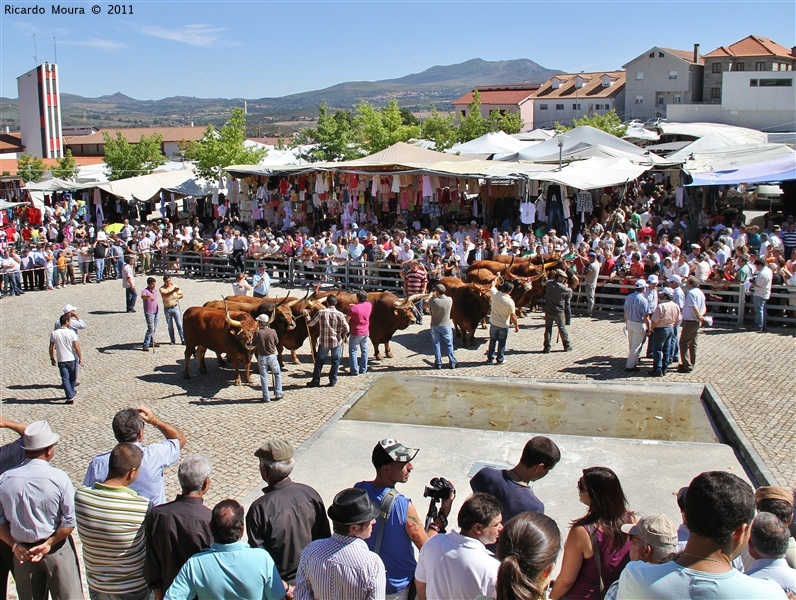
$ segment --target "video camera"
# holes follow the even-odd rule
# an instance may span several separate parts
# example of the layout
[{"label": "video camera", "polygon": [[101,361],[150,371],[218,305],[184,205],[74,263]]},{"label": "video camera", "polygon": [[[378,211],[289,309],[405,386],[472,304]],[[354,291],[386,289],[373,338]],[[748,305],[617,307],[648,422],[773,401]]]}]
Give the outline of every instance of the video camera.
[{"label": "video camera", "polygon": [[449,498],[454,490],[454,488],[450,481],[441,477],[435,477],[430,481],[429,485],[425,487],[423,497],[426,498],[432,498],[432,502],[443,501]]}]

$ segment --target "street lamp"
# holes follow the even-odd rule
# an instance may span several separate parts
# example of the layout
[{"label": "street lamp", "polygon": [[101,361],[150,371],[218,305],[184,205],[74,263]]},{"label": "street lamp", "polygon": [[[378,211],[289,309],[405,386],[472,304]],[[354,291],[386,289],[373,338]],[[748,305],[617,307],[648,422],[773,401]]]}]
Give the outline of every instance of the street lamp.
[{"label": "street lamp", "polygon": [[561,171],[562,169],[562,162],[563,148],[564,144],[563,142],[563,138],[559,135],[558,139],[559,157],[559,169],[557,170]]}]

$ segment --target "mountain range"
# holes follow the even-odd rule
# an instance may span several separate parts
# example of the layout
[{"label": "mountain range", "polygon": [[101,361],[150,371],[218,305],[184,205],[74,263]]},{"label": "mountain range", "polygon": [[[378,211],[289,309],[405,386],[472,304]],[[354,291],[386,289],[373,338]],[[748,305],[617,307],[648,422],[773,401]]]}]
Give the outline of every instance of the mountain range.
[{"label": "mountain range", "polygon": [[[489,61],[476,58],[458,64],[432,67],[424,71],[393,79],[346,82],[322,89],[272,98],[247,99],[241,98],[220,98],[206,99],[182,96],[176,96],[155,100],[138,100],[120,93],[91,98],[61,92],[62,125],[85,125],[97,128],[221,124],[227,119],[231,108],[246,104],[250,122],[260,121],[265,130],[270,129],[268,124],[298,122],[315,119],[320,104],[325,102],[331,109],[349,109],[362,99],[376,106],[384,104],[393,97],[403,106],[414,112],[429,111],[433,105],[441,111],[450,110],[452,101],[477,86],[530,83],[541,83],[560,71],[543,67],[528,59]],[[0,124],[17,131],[17,99],[0,98]],[[61,88],[69,88],[69,82],[61,81]]]}]

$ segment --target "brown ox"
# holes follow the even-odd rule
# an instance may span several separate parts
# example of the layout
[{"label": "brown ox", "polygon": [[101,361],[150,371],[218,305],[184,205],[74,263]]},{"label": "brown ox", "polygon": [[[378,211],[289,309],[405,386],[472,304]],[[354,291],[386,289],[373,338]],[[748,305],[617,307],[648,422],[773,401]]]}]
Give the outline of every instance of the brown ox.
[{"label": "brown ox", "polygon": [[[374,359],[381,359],[379,345],[384,344],[386,358],[392,358],[390,343],[392,337],[397,330],[403,330],[416,321],[413,309],[413,301],[425,295],[414,295],[402,300],[390,292],[368,292],[367,297],[373,308],[370,319],[370,329],[369,336],[374,348]],[[337,298],[337,309],[346,314],[351,305],[356,304],[356,293],[328,293],[318,294],[319,298],[334,294]]]},{"label": "brown ox", "polygon": [[190,378],[189,368],[190,358],[195,354],[198,360],[200,373],[206,374],[205,354],[208,349],[213,350],[217,355],[226,354],[235,370],[235,385],[241,385],[240,364],[243,364],[246,384],[250,382],[250,368],[251,358],[255,350],[254,337],[257,327],[255,320],[247,312],[237,311],[231,313],[227,308],[223,311],[214,308],[202,307],[191,307],[183,314],[183,323],[185,339],[184,370],[184,378]]},{"label": "brown ox", "polygon": [[452,298],[453,302],[451,313],[451,318],[457,330],[462,336],[462,342],[464,346],[468,346],[470,342],[474,342],[474,335],[477,325],[489,314],[491,295],[488,286],[475,283],[466,283],[455,277],[444,277],[439,282],[446,287],[446,294]]},{"label": "brown ox", "polygon": [[[542,273],[541,269],[528,268],[524,265],[516,265],[512,263],[504,263],[493,261],[476,261],[469,268],[465,279],[467,282],[499,287],[501,280],[511,281],[514,285],[511,296],[518,311],[532,304],[538,295],[539,284],[535,281],[542,279]],[[529,271],[530,275],[524,276],[517,274],[515,270]]]},{"label": "brown ox", "polygon": [[319,333],[319,325],[317,324],[308,329],[308,324],[318,311],[326,307],[320,303],[313,297],[301,299],[291,297],[277,298],[265,298],[270,302],[287,301],[291,309],[296,327],[286,332],[284,336],[280,336],[278,342],[278,358],[280,366],[284,369],[283,353],[285,347],[290,351],[293,364],[299,364],[296,351],[301,348],[309,333],[311,347],[315,349]]}]

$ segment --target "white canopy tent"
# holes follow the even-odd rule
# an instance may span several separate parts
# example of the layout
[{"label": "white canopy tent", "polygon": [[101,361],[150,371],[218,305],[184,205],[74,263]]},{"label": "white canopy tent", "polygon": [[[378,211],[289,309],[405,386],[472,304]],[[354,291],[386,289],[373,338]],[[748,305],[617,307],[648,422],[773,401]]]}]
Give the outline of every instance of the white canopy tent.
[{"label": "white canopy tent", "polygon": [[731,141],[736,144],[763,143],[767,142],[767,134],[756,130],[724,124],[714,123],[681,123],[661,122],[656,126],[662,135],[674,135],[701,138],[713,134],[719,134],[724,138]]},{"label": "white canopy tent", "polygon": [[741,183],[761,183],[796,179],[796,151],[783,144],[746,144],[712,152],[698,153],[689,156],[682,168],[694,179],[689,185],[731,185]]},{"label": "white canopy tent", "polygon": [[83,189],[85,185],[74,182],[60,179],[58,178],[52,177],[47,179],[43,179],[36,182],[30,182],[25,185],[25,189],[32,191],[47,192],[62,192]]},{"label": "white canopy tent", "polygon": [[99,188],[114,196],[128,200],[149,200],[160,193],[161,189],[175,188],[195,179],[195,172],[192,167],[180,170],[163,172],[89,185],[83,187]]},{"label": "white canopy tent", "polygon": [[529,142],[521,141],[501,131],[497,132],[490,132],[480,137],[464,143],[460,143],[456,144],[446,151],[448,153],[462,155],[503,155],[516,153],[533,144],[533,142]]}]

